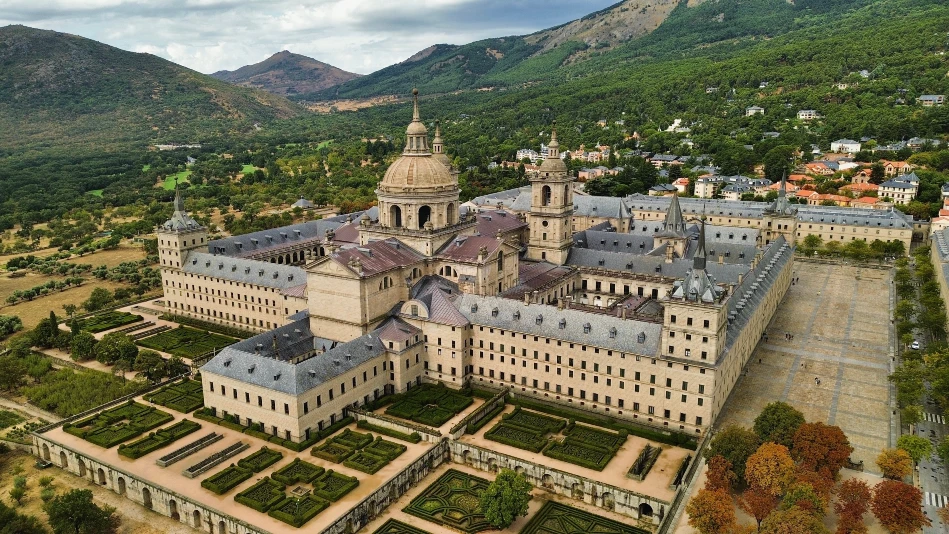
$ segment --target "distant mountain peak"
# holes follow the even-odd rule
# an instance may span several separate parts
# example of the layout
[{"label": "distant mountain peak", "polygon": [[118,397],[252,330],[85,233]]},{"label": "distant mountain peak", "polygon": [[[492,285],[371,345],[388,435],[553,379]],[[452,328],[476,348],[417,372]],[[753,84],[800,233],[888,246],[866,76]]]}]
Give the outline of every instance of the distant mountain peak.
[{"label": "distant mountain peak", "polygon": [[361,76],[359,74],[351,73],[312,58],[286,50],[283,50],[258,63],[245,66],[233,71],[222,70],[211,74],[212,77],[238,85],[256,88],[280,95],[290,95],[308,93],[330,88]]}]

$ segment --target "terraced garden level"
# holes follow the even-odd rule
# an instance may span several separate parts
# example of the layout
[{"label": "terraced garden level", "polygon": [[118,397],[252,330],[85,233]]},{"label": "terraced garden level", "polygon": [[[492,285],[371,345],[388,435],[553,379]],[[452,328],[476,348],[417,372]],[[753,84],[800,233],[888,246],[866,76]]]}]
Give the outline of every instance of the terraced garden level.
[{"label": "terraced garden level", "polygon": [[480,508],[480,497],[490,484],[487,480],[452,469],[441,476],[413,500],[403,511],[414,516],[470,534],[488,530],[494,530],[493,526],[486,520]]},{"label": "terraced garden level", "polygon": [[522,534],[648,534],[648,531],[609,519],[569,506],[552,501],[548,501],[530,520],[526,526],[519,532]]}]

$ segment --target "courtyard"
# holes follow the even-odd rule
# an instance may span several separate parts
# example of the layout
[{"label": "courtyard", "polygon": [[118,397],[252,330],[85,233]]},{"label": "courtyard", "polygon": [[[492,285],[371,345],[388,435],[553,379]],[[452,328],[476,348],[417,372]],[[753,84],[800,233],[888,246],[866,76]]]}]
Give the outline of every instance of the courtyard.
[{"label": "courtyard", "polygon": [[793,275],[801,280],[790,287],[763,339],[752,356],[716,424],[718,428],[732,423],[752,427],[754,417],[771,401],[785,401],[801,411],[808,421],[818,421],[839,426],[847,435],[854,451],[851,457],[855,462],[863,461],[865,470],[871,473],[879,472],[874,460],[882,448],[891,446],[889,373],[891,368],[890,271],[836,264],[796,262]]}]

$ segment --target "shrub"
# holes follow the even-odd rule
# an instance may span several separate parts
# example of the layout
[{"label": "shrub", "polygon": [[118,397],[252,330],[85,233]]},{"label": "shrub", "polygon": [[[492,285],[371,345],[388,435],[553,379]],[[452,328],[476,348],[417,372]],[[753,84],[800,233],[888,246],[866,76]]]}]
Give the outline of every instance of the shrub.
[{"label": "shrub", "polygon": [[162,448],[187,435],[200,429],[201,425],[190,420],[184,419],[173,425],[127,445],[119,445],[118,453],[132,459],[136,459],[160,448]]},{"label": "shrub", "polygon": [[247,480],[253,475],[253,471],[238,466],[232,465],[218,473],[202,481],[201,486],[219,495],[226,493],[241,483]]},{"label": "shrub", "polygon": [[266,513],[270,508],[284,500],[286,496],[284,492],[285,486],[281,483],[271,479],[269,477],[265,477],[254,485],[237,494],[234,499],[240,503],[262,513]]},{"label": "shrub", "polygon": [[547,456],[569,462],[578,465],[600,471],[605,467],[614,454],[613,450],[602,447],[598,447],[594,445],[567,437],[562,444],[552,440],[542,453]]},{"label": "shrub", "polygon": [[533,452],[540,452],[547,444],[546,436],[522,427],[508,424],[502,420],[484,434],[484,438]]},{"label": "shrub", "polygon": [[300,498],[294,497],[288,497],[270,508],[268,515],[289,524],[294,527],[299,528],[331,504],[329,502],[313,495],[309,495]]},{"label": "shrub", "polygon": [[238,461],[238,465],[243,468],[255,472],[259,472],[277,462],[282,458],[283,454],[278,451],[272,450],[267,447],[263,447],[249,456]]},{"label": "shrub", "polygon": [[326,469],[296,458],[289,464],[274,472],[271,476],[271,478],[288,486],[299,483],[310,483],[324,473]]},{"label": "shrub", "polygon": [[359,479],[330,470],[317,478],[313,483],[314,490],[313,494],[324,499],[331,501],[336,501],[351,491],[359,485]]}]

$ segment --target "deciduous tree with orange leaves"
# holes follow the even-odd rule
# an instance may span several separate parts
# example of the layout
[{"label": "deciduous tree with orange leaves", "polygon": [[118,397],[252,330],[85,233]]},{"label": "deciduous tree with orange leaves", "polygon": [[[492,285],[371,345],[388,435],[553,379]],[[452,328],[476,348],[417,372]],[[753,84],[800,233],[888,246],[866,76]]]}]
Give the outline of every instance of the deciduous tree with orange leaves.
[{"label": "deciduous tree with orange leaves", "polygon": [[712,490],[702,489],[689,502],[686,508],[689,519],[688,524],[703,534],[731,534],[737,530],[737,522],[732,500],[728,492],[721,490]]},{"label": "deciduous tree with orange leaves", "polygon": [[758,534],[828,534],[828,530],[824,526],[821,520],[809,513],[796,507],[793,507],[786,510],[779,510],[772,513],[762,524]]},{"label": "deciduous tree with orange leaves", "polygon": [[837,473],[846,463],[853,451],[846,436],[839,427],[816,422],[817,423],[805,423],[800,426],[793,439],[792,457],[801,462],[801,466],[809,470],[817,472],[826,470],[828,478],[836,478]]},{"label": "deciduous tree with orange leaves", "polygon": [[878,521],[892,534],[911,534],[931,524],[930,520],[924,515],[921,507],[922,495],[919,489],[915,487],[896,480],[885,480],[874,486],[871,508]]},{"label": "deciduous tree with orange leaves", "polygon": [[756,452],[749,457],[746,464],[745,477],[749,484],[760,488],[776,497],[784,493],[793,480],[795,468],[795,464],[788,450],[785,446],[769,442],[761,445]]},{"label": "deciduous tree with orange leaves", "polygon": [[753,486],[742,493],[738,501],[740,508],[756,519],[758,528],[760,529],[762,521],[766,518],[773,512],[777,505],[777,498],[765,490],[759,487]]},{"label": "deciduous tree with orange leaves", "polygon": [[733,483],[737,480],[737,476],[732,469],[732,464],[727,459],[720,455],[716,455],[709,459],[707,467],[705,488],[711,490],[723,490],[727,492],[731,492]]},{"label": "deciduous tree with orange leaves", "polygon": [[902,449],[887,448],[882,450],[880,454],[876,459],[876,463],[881,470],[885,478],[897,480],[901,480],[912,472],[913,465],[913,461],[909,453]]},{"label": "deciduous tree with orange leaves", "polygon": [[864,524],[863,517],[869,509],[872,493],[868,484],[860,479],[849,479],[842,482],[837,492],[837,500],[834,505],[834,510],[838,517],[838,523],[837,534],[862,534],[868,531]]}]

